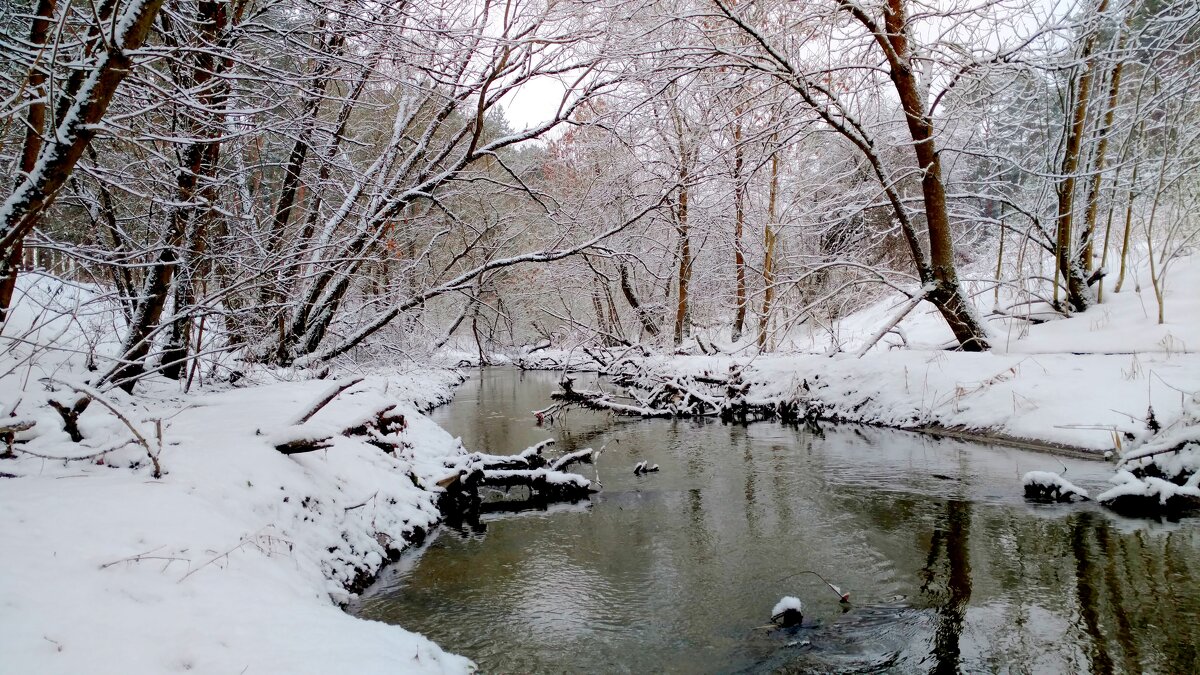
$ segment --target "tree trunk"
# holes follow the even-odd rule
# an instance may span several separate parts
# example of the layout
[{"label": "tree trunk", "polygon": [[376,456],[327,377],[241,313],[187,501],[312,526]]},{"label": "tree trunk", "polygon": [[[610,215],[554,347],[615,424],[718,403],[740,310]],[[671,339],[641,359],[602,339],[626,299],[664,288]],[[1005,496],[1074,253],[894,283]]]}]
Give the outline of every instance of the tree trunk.
[{"label": "tree trunk", "polygon": [[[1068,304],[1074,312],[1086,310],[1090,303],[1084,268],[1080,266],[1072,251],[1073,237],[1074,196],[1078,169],[1095,65],[1093,54],[1096,37],[1094,32],[1085,41],[1081,56],[1084,62],[1083,70],[1076,85],[1070,124],[1068,128],[1060,171],[1060,180],[1057,187],[1058,206],[1056,220],[1056,279],[1061,278],[1065,284]],[[1107,10],[1107,0],[1101,0],[1096,13],[1101,14]],[[1056,280],[1054,295],[1057,302],[1059,294],[1059,288]]]},{"label": "tree trunk", "polygon": [[[197,134],[205,138],[197,183],[204,181],[199,190],[200,203],[192,207],[186,248],[175,285],[174,309],[175,317],[161,358],[163,375],[171,379],[179,379],[185,371],[191,341],[192,307],[196,300],[195,286],[207,242],[208,224],[217,195],[213,181],[217,170],[221,147],[218,138],[224,127],[221,114],[214,111],[224,107],[228,94],[227,88],[219,81],[214,83],[214,88],[204,89],[214,78],[211,74],[221,74],[231,65],[226,59],[218,65],[212,53],[207,51],[199,51],[192,79],[204,93],[199,98],[209,117],[207,126],[195,122]],[[200,39],[204,45],[218,45],[226,41],[229,16],[225,3],[206,0],[198,5],[198,15],[201,25]],[[234,10],[239,14],[242,3]]]},{"label": "tree trunk", "polygon": [[688,176],[688,169],[685,165],[680,167],[680,174],[681,184],[676,214],[677,220],[676,226],[680,239],[680,247],[678,277],[678,288],[674,334],[674,344],[677,346],[681,344],[686,333],[689,310],[689,285],[691,270],[691,256],[688,217],[688,203],[689,195],[686,183]]},{"label": "tree trunk", "polygon": [[924,99],[914,73],[908,43],[908,28],[902,0],[888,0],[884,14],[886,35],[880,37],[891,48],[885,48],[890,67],[889,74],[896,88],[906,119],[918,165],[921,171],[921,184],[927,222],[932,279],[928,297],[945,319],[962,349],[966,351],[981,351],[989,348],[986,329],[966,298],[958,279],[954,261],[954,252],[939,154],[935,144],[933,123],[925,109]]},{"label": "tree trunk", "polygon": [[[268,265],[277,263],[297,199],[301,194],[301,174],[307,158],[321,105],[330,81],[337,69],[345,39],[345,32],[341,30],[344,19],[338,22],[331,28],[326,27],[325,20],[321,19],[317,25],[322,32],[317,50],[330,58],[315,64],[311,87],[306,89],[301,107],[301,129],[291,149],[285,169],[279,197],[272,215],[271,227],[266,244],[266,261]],[[261,300],[263,306],[283,301],[284,291],[272,282],[263,285]]]},{"label": "tree trunk", "polygon": [[[1134,203],[1140,163],[1135,160],[1126,197],[1126,204],[1122,242],[1119,264],[1119,272],[1114,288],[1115,293],[1121,292],[1127,269],[1127,259],[1130,245]],[[1139,122],[1136,133],[1141,134],[1144,123]]]},{"label": "tree trunk", "polygon": [[737,343],[742,337],[747,309],[747,293],[743,237],[745,214],[745,187],[743,181],[744,153],[742,145],[743,135],[740,106],[734,111],[736,116],[733,135],[734,145],[734,165],[733,169],[734,193],[734,255],[736,286],[735,296],[736,300],[735,316],[731,336],[732,342]]},{"label": "tree trunk", "polygon": [[[36,64],[30,71],[27,80],[27,89],[32,99],[26,114],[26,130],[19,168],[18,181],[22,181],[33,174],[42,145],[42,135],[45,123],[46,97],[49,93],[42,90],[47,78],[45,72]],[[17,278],[24,254],[22,240],[16,240],[10,253],[0,261],[0,324],[4,321],[12,301]],[[55,9],[55,0],[38,0],[36,15],[31,24],[29,40],[31,50],[40,48],[46,44]]]},{"label": "tree trunk", "polygon": [[195,260],[203,250],[205,208],[199,202],[209,185],[200,186],[215,172],[222,128],[212,110],[223,101],[218,82],[213,82],[226,64],[217,62],[214,49],[218,47],[228,23],[227,4],[216,0],[206,0],[198,4],[198,15],[201,23],[200,46],[186,82],[200,92],[198,100],[210,119],[204,122],[189,114],[186,124],[193,139],[182,152],[183,161],[177,171],[174,204],[169,210],[167,234],[158,258],[147,274],[141,299],[124,344],[122,360],[101,380],[131,392],[137,381],[145,372],[145,361],[152,343],[152,337],[158,328],[176,269],[181,263],[181,247],[189,240],[188,252],[182,256],[190,268],[184,271],[175,297],[177,318],[163,355],[164,373],[177,380],[186,361],[190,340],[191,315],[187,314],[194,297],[191,277]]},{"label": "tree trunk", "polygon": [[57,117],[58,125],[51,134],[46,135],[33,169],[0,205],[0,259],[8,260],[14,248],[34,226],[41,212],[50,206],[99,128],[100,123],[118,87],[133,67],[131,54],[141,46],[150,30],[164,0],[136,0],[126,5],[120,18],[115,17],[111,32],[98,25],[99,33],[111,33],[110,38],[100,42],[100,48],[87,67],[78,72],[88,74],[73,91],[69,86],[58,108],[66,113]]},{"label": "tree trunk", "polygon": [[[1099,138],[1095,152],[1092,175],[1089,187],[1084,229],[1080,234],[1080,247],[1076,264],[1083,272],[1085,278],[1089,276],[1093,266],[1095,228],[1100,199],[1100,194],[1109,138],[1113,126],[1116,109],[1119,99],[1123,65],[1124,61],[1117,61],[1111,69],[1110,84],[1103,125],[1098,132]],[[1118,55],[1123,52],[1126,41],[1126,35],[1123,31],[1118,40],[1116,51]]]},{"label": "tree trunk", "polygon": [[634,311],[646,332],[653,337],[657,336],[660,330],[653,318],[642,306],[630,279],[627,265],[621,264],[619,268],[620,285],[623,295],[630,306]]},{"label": "tree trunk", "polygon": [[777,204],[779,181],[779,154],[777,149],[771,158],[771,163],[767,221],[763,229],[764,259],[763,270],[764,294],[757,339],[759,352],[766,351],[767,347],[772,306],[775,294],[775,274],[777,235],[775,222],[779,216]]}]

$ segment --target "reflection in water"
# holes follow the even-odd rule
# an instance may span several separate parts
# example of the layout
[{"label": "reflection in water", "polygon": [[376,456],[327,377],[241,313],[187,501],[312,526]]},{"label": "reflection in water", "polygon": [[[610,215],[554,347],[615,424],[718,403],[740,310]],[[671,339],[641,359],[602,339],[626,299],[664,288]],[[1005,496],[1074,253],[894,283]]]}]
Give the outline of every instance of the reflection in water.
[{"label": "reflection in water", "polygon": [[[606,489],[587,503],[485,518],[487,530],[442,533],[389,571],[354,609],[362,616],[401,624],[477,661],[484,672],[1196,672],[1200,627],[1197,523],[1153,524],[1118,519],[1090,506],[1034,506],[1021,501],[1020,475],[1029,469],[1065,467],[1074,482],[1090,489],[1102,486],[1108,466],[878,429],[828,426],[819,431],[762,424],[744,427],[680,420],[614,420],[598,413],[572,412],[562,425],[538,429],[530,411],[544,406],[555,375],[493,369],[465,385],[456,401],[434,415],[472,449],[509,453],[554,434],[563,449],[608,445],[597,468]],[[772,604],[789,593],[804,599],[806,623],[793,631],[765,628]],[[849,590],[854,604],[844,612],[836,597],[809,575],[780,580],[808,568]],[[631,466],[642,458],[662,465],[660,474],[634,477]]]}]

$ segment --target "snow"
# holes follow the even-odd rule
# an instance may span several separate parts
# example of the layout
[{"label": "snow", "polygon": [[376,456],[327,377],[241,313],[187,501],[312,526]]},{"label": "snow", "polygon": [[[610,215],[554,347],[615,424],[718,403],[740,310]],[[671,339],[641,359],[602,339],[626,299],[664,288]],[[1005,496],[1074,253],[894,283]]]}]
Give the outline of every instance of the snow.
[{"label": "snow", "polygon": [[[1153,293],[1132,291],[1132,280],[1122,293],[1106,292],[1106,302],[1070,318],[1034,325],[992,327],[999,337],[992,352],[974,353],[947,351],[941,348],[950,333],[929,305],[902,321],[911,349],[889,349],[882,342],[858,358],[860,344],[890,318],[894,302],[884,301],[843,320],[836,330],[845,352],[827,356],[828,343],[809,333],[811,352],[773,353],[758,356],[735,353],[718,356],[656,356],[640,362],[666,378],[726,373],[734,365],[745,366],[744,378],[753,383],[746,400],[797,398],[822,417],[911,429],[937,428],[1001,436],[1043,444],[1060,445],[1097,453],[1122,449],[1121,442],[1146,433],[1148,412],[1152,408],[1158,421],[1166,428],[1183,418],[1200,378],[1200,297],[1189,290],[1200,285],[1200,255],[1178,260],[1167,297],[1167,324],[1157,325]],[[787,338],[791,348],[805,348],[800,333]]]},{"label": "snow", "polygon": [[785,596],[776,603],[772,610],[772,617],[778,616],[789,610],[791,610],[802,613],[803,607],[801,600],[793,596]]},{"label": "snow", "polygon": [[1200,499],[1200,489],[1197,485],[1197,480],[1200,480],[1200,474],[1196,474],[1184,485],[1180,486],[1160,478],[1152,477],[1139,478],[1126,470],[1121,470],[1111,479],[1116,486],[1100,494],[1096,499],[1102,503],[1109,503],[1120,497],[1153,497],[1159,500],[1160,505],[1166,506],[1173,497],[1179,496]]},{"label": "snow", "polygon": [[1035,486],[1049,490],[1057,489],[1059,495],[1065,496],[1074,495],[1087,499],[1088,495],[1087,491],[1078,487],[1058,474],[1046,471],[1029,471],[1022,477],[1022,484],[1026,486]]},{"label": "snow", "polygon": [[[297,673],[467,672],[471,663],[400,627],[356,619],[337,607],[351,598],[345,587],[375,574],[407,537],[419,536],[439,519],[433,493],[415,486],[412,477],[431,486],[446,457],[463,452],[459,443],[419,412],[433,400],[446,398],[459,376],[439,371],[415,371],[404,375],[372,377],[332,402],[303,427],[285,427],[327,387],[323,382],[286,382],[184,396],[164,385],[139,398],[111,396],[149,439],[155,436],[148,417],[164,418],[163,479],[151,479],[143,448],[134,444],[106,454],[102,463],[52,461],[25,454],[3,462],[3,470],[18,477],[0,479],[0,520],[5,523],[5,545],[0,550],[0,643],[6,671],[52,673],[266,672]],[[287,457],[273,449],[279,439],[322,435],[391,402],[409,423],[399,435],[407,444],[396,458],[358,439],[334,434],[330,449]],[[84,453],[79,445],[67,442],[53,413],[37,407],[36,392],[25,391],[21,410],[38,412],[27,448],[50,457]],[[128,429],[95,404],[80,418],[87,446],[107,447],[129,436]],[[14,393],[12,377],[0,379],[5,404]]]},{"label": "snow", "polygon": [[544,480],[547,484],[573,486],[583,489],[591,487],[591,482],[581,475],[544,468],[528,470],[505,470],[501,469],[484,471],[486,477],[495,479],[518,478],[516,479],[530,478],[536,480]]}]

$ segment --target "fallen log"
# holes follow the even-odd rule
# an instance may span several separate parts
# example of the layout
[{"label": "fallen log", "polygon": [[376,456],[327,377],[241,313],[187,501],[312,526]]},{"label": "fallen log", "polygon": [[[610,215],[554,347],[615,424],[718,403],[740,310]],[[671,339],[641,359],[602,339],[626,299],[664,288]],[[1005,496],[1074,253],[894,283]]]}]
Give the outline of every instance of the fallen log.
[{"label": "fallen log", "polygon": [[285,455],[300,454],[325,449],[332,447],[332,435],[317,435],[298,433],[293,437],[288,439],[278,434],[273,440],[273,444],[276,450]]},{"label": "fallen log", "polygon": [[30,429],[35,426],[36,421],[30,419],[14,418],[10,418],[0,423],[0,438],[3,442],[5,447],[0,457],[6,459],[15,457],[13,450],[13,446],[16,434]]},{"label": "fallen log", "polygon": [[546,441],[515,455],[507,456],[472,453],[446,462],[446,467],[456,470],[436,483],[444,491],[439,498],[439,509],[450,518],[478,516],[483,503],[480,493],[481,488],[503,488],[524,487],[529,490],[529,503],[541,503],[553,501],[572,501],[582,499],[598,491],[592,482],[582,476],[561,470],[574,463],[594,461],[595,453],[590,449],[569,453],[557,459],[551,467],[547,467],[541,451],[554,441]]},{"label": "fallen log", "polygon": [[612,400],[608,394],[597,391],[582,391],[574,389],[572,378],[564,378],[560,383],[560,390],[552,393],[550,398],[566,403],[577,404],[591,409],[614,412],[618,414],[666,418],[675,416],[675,412],[667,409],[655,409],[647,407],[625,404]]},{"label": "fallen log", "polygon": [[550,397],[560,403],[537,412],[540,420],[573,405],[625,415],[650,418],[693,417],[719,416],[725,422],[739,421],[745,423],[753,421],[775,419],[789,423],[795,423],[810,413],[796,398],[751,400],[746,398],[751,384],[742,379],[740,372],[734,371],[726,378],[717,378],[708,375],[682,378],[677,377],[625,376],[618,378],[617,383],[626,388],[636,405],[616,401],[610,393],[575,389],[573,378],[564,378],[560,383],[560,390],[552,393]]},{"label": "fallen log", "polygon": [[528,470],[541,468],[547,466],[547,461],[543,455],[544,450],[554,445],[555,439],[547,439],[514,455],[495,455],[476,452],[445,460],[443,465],[449,468],[467,468],[487,470],[515,470],[524,469]]},{"label": "fallen log", "polygon": [[364,416],[361,422],[353,424],[342,431],[342,435],[348,437],[363,436],[367,442],[390,454],[395,454],[396,450],[406,446],[402,440],[393,436],[407,428],[407,421],[402,413],[396,412],[397,404],[392,403]]},{"label": "fallen log", "polygon": [[324,392],[320,398],[311,405],[292,422],[290,426],[299,426],[306,422],[343,392],[353,386],[363,381],[363,377],[351,379],[341,383],[337,383]]},{"label": "fallen log", "polygon": [[565,454],[550,463],[549,468],[556,471],[564,471],[570,466],[575,463],[592,464],[595,458],[595,451],[589,447],[581,450]]},{"label": "fallen log", "polygon": [[1097,496],[1096,500],[1104,506],[1122,515],[1138,517],[1157,516],[1175,517],[1200,509],[1200,473],[1191,475],[1182,485],[1154,476],[1139,476],[1125,470],[1119,470],[1111,480],[1116,486]]},{"label": "fallen log", "polygon": [[544,499],[558,500],[583,498],[598,491],[589,480],[580,475],[542,468],[531,470],[490,470],[482,472],[478,485],[488,487],[503,487],[508,488],[521,486],[528,487],[533,494]]}]

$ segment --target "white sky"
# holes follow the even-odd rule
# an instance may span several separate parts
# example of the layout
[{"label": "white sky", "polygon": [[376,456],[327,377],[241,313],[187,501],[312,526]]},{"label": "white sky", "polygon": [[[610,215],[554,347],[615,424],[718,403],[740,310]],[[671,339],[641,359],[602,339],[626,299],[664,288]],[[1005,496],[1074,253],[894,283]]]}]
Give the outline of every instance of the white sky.
[{"label": "white sky", "polygon": [[562,100],[566,88],[559,80],[549,77],[538,77],[518,88],[503,104],[505,115],[515,129],[520,130],[543,123],[553,118]]}]

